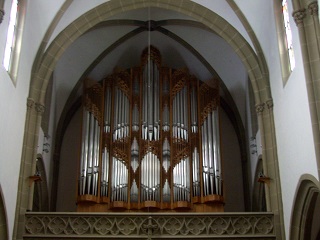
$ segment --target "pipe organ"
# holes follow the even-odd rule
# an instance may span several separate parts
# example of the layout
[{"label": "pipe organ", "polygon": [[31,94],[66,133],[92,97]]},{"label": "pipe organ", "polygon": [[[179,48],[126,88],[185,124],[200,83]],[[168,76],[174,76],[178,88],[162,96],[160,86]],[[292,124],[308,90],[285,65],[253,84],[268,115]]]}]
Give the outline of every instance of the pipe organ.
[{"label": "pipe organ", "polygon": [[209,86],[192,76],[187,69],[174,70],[161,66],[161,57],[159,51],[151,46],[142,51],[141,66],[126,70],[115,69],[113,73],[98,83],[84,87],[83,96],[82,142],[80,154],[78,196],[77,202],[79,211],[155,210],[166,211],[178,210],[191,211],[223,211],[223,189],[220,144],[219,111],[219,90],[218,81],[214,81],[213,86]]}]

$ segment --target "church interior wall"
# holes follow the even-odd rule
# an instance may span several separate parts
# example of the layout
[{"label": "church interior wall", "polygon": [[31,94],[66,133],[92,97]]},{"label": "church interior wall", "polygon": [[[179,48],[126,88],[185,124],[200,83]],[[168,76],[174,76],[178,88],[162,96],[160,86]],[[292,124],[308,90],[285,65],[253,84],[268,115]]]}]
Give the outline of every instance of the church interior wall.
[{"label": "church interior wall", "polygon": [[[51,13],[54,15],[54,11],[48,11],[48,5],[44,6],[47,9],[39,11],[40,9],[34,6],[35,1],[28,1],[26,18],[24,27],[23,38],[20,54],[20,61],[18,75],[16,79],[12,79],[1,64],[0,71],[1,86],[0,89],[0,107],[2,114],[0,114],[0,130],[2,138],[0,149],[0,170],[1,168],[0,180],[3,193],[4,201],[8,219],[8,226],[9,238],[11,240],[15,215],[19,175],[22,151],[27,103],[27,99],[31,76],[31,68],[44,33],[52,19],[43,20]],[[5,16],[0,26],[0,42],[1,46],[5,46],[5,42],[8,24],[8,18],[11,6],[10,1],[5,1]],[[0,57],[3,58],[4,52],[4,47],[0,47]]]},{"label": "church interior wall", "polygon": [[[279,163],[283,202],[286,231],[286,236],[288,236],[291,215],[295,193],[300,176],[308,172],[317,178],[317,169],[314,146],[313,144],[310,113],[308,103],[308,99],[304,77],[304,72],[299,39],[298,30],[294,20],[291,15],[293,9],[291,1],[288,1],[289,7],[290,23],[293,35],[293,41],[295,53],[296,65],[286,85],[283,85],[279,57],[279,51],[277,42],[275,19],[273,9],[273,2],[255,1],[246,2],[242,1],[236,1],[236,2],[245,15],[254,31],[261,45],[268,66],[270,79],[270,84],[274,107],[274,118],[276,131],[278,159]],[[264,21],[255,21],[257,18],[266,20]]]},{"label": "church interior wall", "polygon": [[[299,178],[303,173],[309,173],[317,178],[317,168],[313,144],[310,115],[308,104],[308,98],[304,78],[303,65],[297,28],[291,17],[291,27],[293,32],[296,61],[296,67],[285,86],[281,78],[281,71],[277,43],[276,31],[273,13],[272,1],[266,6],[265,0],[253,1],[247,1],[235,0],[249,21],[260,43],[268,65],[271,89],[274,106],[274,117],[276,130],[278,158],[279,162],[286,229],[287,237],[288,234],[294,196]],[[1,65],[0,70],[0,106],[1,112],[6,114],[0,114],[0,131],[2,136],[6,136],[0,147],[0,167],[1,171],[0,178],[8,220],[8,226],[10,239],[14,221],[17,194],[18,180],[21,160],[25,121],[27,99],[30,83],[32,66],[40,43],[51,21],[65,0],[59,0],[52,2],[38,0],[28,1],[28,12],[26,20],[21,57],[18,77],[15,85]],[[61,154],[61,163],[67,164],[66,168],[61,166],[60,177],[66,174],[63,169],[75,170],[73,161],[63,161],[63,159],[75,159],[77,150],[76,142],[71,143],[73,147],[69,151],[70,138],[80,123],[72,120],[66,133]],[[71,210],[74,205],[75,190],[70,194],[71,189],[59,187],[57,210],[64,210],[64,206]],[[84,10],[88,1],[80,0],[72,3],[81,5],[80,9],[70,8],[71,15],[66,14],[64,18],[69,18],[69,22],[73,21],[79,12]],[[6,16],[0,26],[0,46],[4,45],[8,20]],[[66,206],[62,205],[62,200],[59,196],[70,197]],[[234,148],[234,155],[240,160],[239,149]],[[223,129],[227,127],[233,138],[236,134],[227,126],[222,125]],[[5,12],[9,12],[9,1],[5,1]],[[59,25],[55,35],[66,26]],[[288,0],[290,12],[292,12],[292,3]],[[63,180],[59,179],[59,186],[63,186]],[[0,56],[3,57],[3,48],[0,48]],[[229,207],[235,210],[235,202]],[[102,0],[91,4],[106,2]],[[51,172],[49,164],[46,171]],[[255,21],[262,18],[266,21]],[[253,164],[250,169],[255,169]]]}]

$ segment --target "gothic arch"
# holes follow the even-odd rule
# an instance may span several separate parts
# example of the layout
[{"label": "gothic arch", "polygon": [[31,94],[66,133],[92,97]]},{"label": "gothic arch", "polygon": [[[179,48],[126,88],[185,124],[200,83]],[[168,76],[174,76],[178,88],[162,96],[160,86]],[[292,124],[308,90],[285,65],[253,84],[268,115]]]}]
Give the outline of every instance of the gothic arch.
[{"label": "gothic arch", "polygon": [[274,180],[270,187],[266,188],[267,202],[267,210],[276,212],[275,221],[279,223],[276,230],[277,235],[284,237],[283,227],[282,206],[281,196],[279,194],[280,184],[275,135],[273,112],[273,104],[268,76],[265,69],[264,61],[260,61],[258,56],[237,30],[217,14],[200,5],[187,0],[180,0],[169,2],[165,0],[147,0],[145,1],[137,0],[135,1],[110,1],[103,4],[99,5],[99,11],[93,9],[84,14],[72,23],[60,34],[57,37],[43,54],[38,54],[31,78],[30,90],[27,104],[28,108],[27,110],[25,131],[20,176],[15,225],[14,237],[21,238],[22,233],[18,233],[19,226],[24,216],[22,209],[30,209],[30,199],[32,199],[33,187],[29,188],[27,181],[23,180],[35,172],[36,163],[35,165],[36,154],[34,145],[37,143],[39,129],[41,122],[41,116],[44,110],[44,104],[46,89],[54,68],[58,60],[66,48],[71,44],[82,34],[98,23],[116,14],[134,9],[150,7],[164,8],[185,14],[192,17],[217,33],[221,37],[226,40],[239,56],[247,70],[255,94],[254,98],[256,103],[263,148],[265,174]]},{"label": "gothic arch", "polygon": [[315,208],[316,204],[319,204],[320,198],[320,186],[318,181],[313,176],[305,174],[301,177],[297,188],[291,220],[290,239],[293,240],[304,240],[311,239],[312,233],[314,231],[313,227],[314,217],[320,213],[315,212]]},{"label": "gothic arch", "polygon": [[0,187],[0,239],[8,239],[8,229],[7,221],[6,210],[2,193],[1,186]]}]

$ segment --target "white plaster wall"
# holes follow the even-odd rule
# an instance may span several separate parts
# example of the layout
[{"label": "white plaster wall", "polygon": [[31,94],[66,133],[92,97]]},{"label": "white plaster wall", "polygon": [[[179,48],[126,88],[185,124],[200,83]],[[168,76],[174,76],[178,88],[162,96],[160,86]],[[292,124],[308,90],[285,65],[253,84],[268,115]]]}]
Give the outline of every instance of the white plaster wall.
[{"label": "white plaster wall", "polygon": [[[317,178],[315,153],[313,143],[310,114],[308,105],[306,87],[298,33],[294,22],[291,16],[292,10],[291,1],[288,1],[289,5],[291,26],[293,33],[293,42],[295,51],[296,67],[292,73],[285,87],[282,81],[274,16],[273,9],[273,1],[256,0],[246,1],[236,0],[237,3],[248,19],[259,40],[266,58],[269,70],[271,86],[272,96],[274,103],[274,116],[276,132],[278,157],[279,164],[284,212],[285,227],[287,240],[289,237],[289,229],[294,197],[298,181],[301,175],[307,173],[311,174]],[[261,21],[256,20],[261,18]]]},{"label": "white plaster wall", "polygon": [[[17,195],[18,181],[19,176],[23,141],[26,112],[26,105],[30,82],[31,69],[37,50],[48,25],[51,20],[49,15],[54,14],[55,8],[49,5],[47,1],[32,0],[34,1],[27,1],[25,22],[23,34],[23,38],[20,55],[20,61],[17,79],[15,85],[1,64],[0,69],[0,125],[1,140],[0,149],[0,182],[3,193],[8,222],[9,239],[12,239],[12,234],[14,222]],[[3,59],[4,49],[11,5],[11,1],[5,1],[5,15],[3,21],[0,25],[0,58]]]}]

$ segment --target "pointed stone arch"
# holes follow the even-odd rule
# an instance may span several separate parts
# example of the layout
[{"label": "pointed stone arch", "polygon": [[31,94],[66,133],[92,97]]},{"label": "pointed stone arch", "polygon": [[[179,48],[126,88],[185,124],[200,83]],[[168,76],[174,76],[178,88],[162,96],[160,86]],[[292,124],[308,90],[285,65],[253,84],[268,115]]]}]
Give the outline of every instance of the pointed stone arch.
[{"label": "pointed stone arch", "polygon": [[315,205],[319,204],[320,198],[320,185],[317,179],[312,176],[306,174],[301,177],[296,192],[291,220],[290,239],[293,240],[304,240],[311,239],[312,233],[314,231],[313,227],[314,217],[320,213],[315,212]]},{"label": "pointed stone arch", "polygon": [[85,13],[63,30],[52,43],[43,54],[38,54],[32,74],[28,102],[23,150],[22,155],[16,216],[15,224],[14,237],[18,239],[22,239],[22,233],[17,230],[23,228],[24,211],[30,208],[30,202],[32,203],[33,186],[29,188],[26,178],[34,173],[36,166],[35,161],[37,153],[35,152],[41,120],[41,116],[44,110],[45,95],[48,83],[58,60],[68,46],[90,28],[116,14],[140,8],[152,7],[169,9],[189,16],[200,22],[217,33],[221,37],[226,40],[238,55],[246,68],[254,91],[254,95],[262,143],[263,162],[265,174],[273,179],[272,183],[269,188],[266,188],[267,201],[267,210],[275,212],[275,222],[280,223],[275,226],[276,233],[280,238],[284,239],[282,205],[282,201],[280,191],[280,184],[275,134],[273,111],[273,104],[268,76],[266,72],[267,67],[264,65],[265,61],[261,61],[250,45],[234,27],[217,14],[206,8],[189,0],[178,0],[169,2],[165,0],[134,0],[132,1],[109,1]]},{"label": "pointed stone arch", "polygon": [[1,186],[0,187],[0,239],[9,239],[8,234],[8,228],[7,219],[6,210],[2,193]]}]

